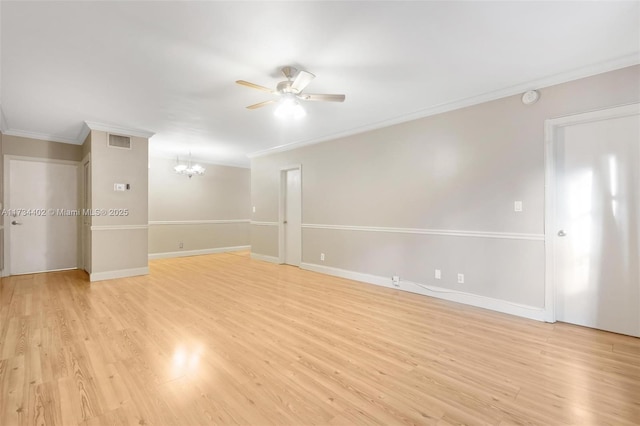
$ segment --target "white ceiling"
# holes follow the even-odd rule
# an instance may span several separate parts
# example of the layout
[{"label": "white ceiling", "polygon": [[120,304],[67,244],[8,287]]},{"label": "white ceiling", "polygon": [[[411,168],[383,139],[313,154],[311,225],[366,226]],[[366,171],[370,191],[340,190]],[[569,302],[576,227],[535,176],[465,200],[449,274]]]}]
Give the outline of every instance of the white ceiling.
[{"label": "white ceiling", "polygon": [[[148,2],[1,2],[0,102],[4,115],[3,132],[74,143],[79,142],[84,120],[155,132],[150,144],[152,156],[174,156],[192,151],[194,157],[215,163],[249,165],[246,154],[292,143],[305,144],[414,118],[450,108],[640,62],[640,2],[629,2],[367,2],[363,1],[287,2]],[[273,106],[248,111],[245,106],[269,99],[273,95],[234,84],[239,78],[273,88],[282,79],[278,69],[290,64],[317,74],[306,90],[311,93],[346,93],[344,104],[306,102],[307,118],[285,123],[273,116]]]}]

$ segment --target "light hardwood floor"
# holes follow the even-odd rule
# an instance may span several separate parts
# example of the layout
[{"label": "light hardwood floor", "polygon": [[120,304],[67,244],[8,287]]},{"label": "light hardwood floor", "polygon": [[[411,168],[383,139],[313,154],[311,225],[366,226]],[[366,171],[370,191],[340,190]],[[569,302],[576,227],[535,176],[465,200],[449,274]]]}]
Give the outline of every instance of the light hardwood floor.
[{"label": "light hardwood floor", "polygon": [[568,325],[541,323],[417,295],[252,260],[245,253],[215,255],[151,261],[151,275],[88,284],[85,273],[74,271],[3,278],[0,287],[0,425],[185,425],[208,424],[296,425],[413,424],[536,424],[619,425],[640,423],[640,339]]}]

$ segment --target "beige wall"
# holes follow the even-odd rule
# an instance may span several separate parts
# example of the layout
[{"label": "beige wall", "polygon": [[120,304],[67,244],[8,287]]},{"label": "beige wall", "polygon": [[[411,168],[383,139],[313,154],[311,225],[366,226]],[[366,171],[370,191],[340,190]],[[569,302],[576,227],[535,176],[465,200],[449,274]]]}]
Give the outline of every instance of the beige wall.
[{"label": "beige wall", "polygon": [[[348,271],[385,278],[397,275],[410,282],[537,308],[544,306],[544,120],[551,118],[640,101],[640,66],[628,68],[542,89],[540,101],[530,106],[523,105],[518,95],[385,128],[252,160],[252,203],[257,209],[251,220],[262,222],[278,222],[279,168],[292,164],[302,164],[303,264],[325,268],[327,272]],[[264,225],[252,225],[252,253],[277,257],[278,247],[277,225],[267,232]],[[514,213],[513,204],[516,199],[523,202],[524,212]],[[367,230],[336,229],[335,225],[376,228]],[[457,272],[465,273],[465,284],[456,284]],[[434,280],[434,268],[442,269],[443,280]],[[405,290],[421,292],[421,288],[410,283]],[[392,232],[389,228],[401,228],[409,233]],[[320,253],[325,253],[326,261],[320,261]]]},{"label": "beige wall", "polygon": [[249,244],[250,188],[250,169],[201,163],[207,170],[203,176],[195,176],[190,179],[186,176],[176,174],[173,170],[176,161],[160,158],[150,158],[149,163],[149,253],[153,255],[170,255],[195,254],[199,252],[232,250],[238,248],[246,248]]},{"label": "beige wall", "polygon": [[[91,281],[122,276],[138,275],[147,273],[148,231],[148,139],[139,137],[131,137],[131,149],[110,148],[107,144],[108,133],[101,131],[91,130],[91,136],[87,141],[90,145],[91,161],[91,207],[94,211],[102,209],[108,211],[128,210],[126,215],[112,214],[93,216],[91,223]],[[116,183],[130,184],[130,191],[113,191]]]},{"label": "beige wall", "polygon": [[[92,225],[146,225],[148,216],[148,142],[146,138],[131,137],[132,149],[109,148],[107,144],[107,132],[91,130],[92,199],[93,209],[128,209],[129,214],[124,216],[93,216]],[[120,192],[114,191],[114,183],[121,183],[130,184],[131,190]]]},{"label": "beige wall", "polygon": [[2,144],[3,155],[10,155],[34,157],[72,161],[80,161],[82,158],[82,146],[63,143],[53,142],[34,139],[8,135],[3,135]]}]

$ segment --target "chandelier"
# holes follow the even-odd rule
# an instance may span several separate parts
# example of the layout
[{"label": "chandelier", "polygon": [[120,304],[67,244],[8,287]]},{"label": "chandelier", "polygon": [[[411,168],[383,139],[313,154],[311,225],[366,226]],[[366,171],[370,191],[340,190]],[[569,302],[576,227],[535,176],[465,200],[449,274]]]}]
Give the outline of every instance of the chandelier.
[{"label": "chandelier", "polygon": [[178,156],[176,159],[176,166],[174,166],[174,170],[176,173],[188,176],[190,179],[194,175],[203,175],[207,169],[197,164],[192,164],[191,156],[191,152],[189,152],[189,158],[187,163],[180,163]]}]

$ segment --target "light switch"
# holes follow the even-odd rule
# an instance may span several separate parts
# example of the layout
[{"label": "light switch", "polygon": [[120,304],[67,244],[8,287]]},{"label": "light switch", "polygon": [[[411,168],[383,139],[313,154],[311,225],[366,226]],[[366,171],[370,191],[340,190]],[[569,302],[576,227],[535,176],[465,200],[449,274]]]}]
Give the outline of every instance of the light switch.
[{"label": "light switch", "polygon": [[515,201],[514,204],[514,211],[517,212],[522,212],[523,210],[523,205],[522,201]]}]

